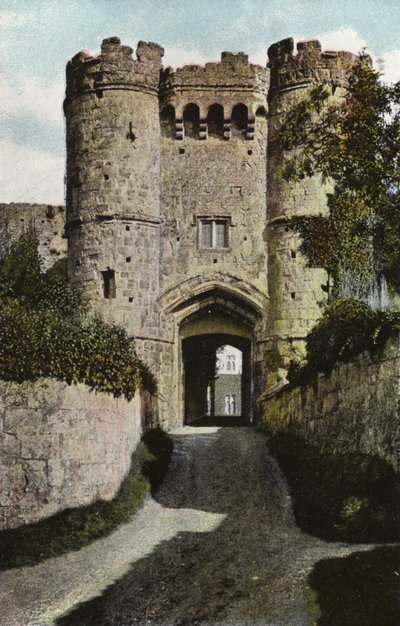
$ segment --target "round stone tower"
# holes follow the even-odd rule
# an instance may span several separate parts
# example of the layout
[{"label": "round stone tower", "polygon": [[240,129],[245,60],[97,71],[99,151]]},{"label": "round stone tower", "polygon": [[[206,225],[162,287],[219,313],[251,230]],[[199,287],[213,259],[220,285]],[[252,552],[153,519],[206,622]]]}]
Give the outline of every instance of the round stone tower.
[{"label": "round stone tower", "polygon": [[120,44],[119,38],[113,37],[103,41],[100,54],[96,56],[83,51],[76,55],[67,65],[67,86],[64,106],[67,132],[67,214],[66,229],[69,247],[68,268],[71,280],[79,285],[94,307],[107,321],[122,325],[130,335],[135,335],[139,352],[156,371],[157,342],[161,332],[158,306],[160,265],[160,134],[158,98],[159,78],[163,49],[157,44],[138,42],[137,59],[132,58],[132,48]]},{"label": "round stone tower", "polygon": [[309,216],[327,213],[327,185],[323,185],[318,175],[298,182],[284,181],[279,175],[279,168],[282,164],[283,154],[278,141],[278,134],[286,115],[296,103],[303,99],[309,87],[318,83],[327,85],[333,98],[340,97],[345,89],[349,70],[354,62],[354,56],[347,52],[322,52],[319,41],[299,42],[295,56],[293,39],[289,38],[274,44],[268,50],[270,68],[268,166],[267,205],[267,222],[266,237],[268,242],[270,310],[269,317],[270,339],[268,362],[268,386],[284,383],[289,361],[303,357],[306,336],[320,315],[321,309],[327,298],[327,276],[323,270],[309,268],[305,258],[300,252],[301,237],[291,228],[291,217],[296,216]]}]

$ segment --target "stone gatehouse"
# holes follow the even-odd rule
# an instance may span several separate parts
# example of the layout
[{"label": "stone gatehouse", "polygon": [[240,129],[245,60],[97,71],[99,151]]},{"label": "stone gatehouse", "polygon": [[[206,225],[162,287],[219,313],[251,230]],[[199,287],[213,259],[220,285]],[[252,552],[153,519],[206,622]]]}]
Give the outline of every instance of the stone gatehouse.
[{"label": "stone gatehouse", "polygon": [[220,347],[227,344],[241,351],[243,367],[241,395],[242,413],[251,421],[256,415],[257,403],[264,392],[282,386],[289,360],[303,351],[305,336],[317,318],[326,295],[324,271],[308,267],[299,250],[299,237],[291,228],[291,216],[320,214],[326,210],[326,189],[317,177],[293,184],[283,181],[278,174],[283,154],[276,136],[285,114],[313,83],[324,82],[335,99],[342,93],[353,56],[345,52],[322,52],[318,41],[299,42],[295,53],[292,38],[270,46],[267,66],[252,65],[244,53],[222,52],[221,61],[208,63],[203,67],[191,65],[174,70],[162,66],[163,48],[153,43],[139,42],[134,59],[132,49],[113,37],[103,41],[100,55],[79,52],[68,64],[65,109],[67,136],[67,175],[66,228],[69,274],[107,321],[123,325],[136,340],[137,349],[159,380],[161,422],[174,426],[189,418],[186,397],[198,394],[197,414],[206,401],[209,372],[199,367],[199,353],[209,365]]}]

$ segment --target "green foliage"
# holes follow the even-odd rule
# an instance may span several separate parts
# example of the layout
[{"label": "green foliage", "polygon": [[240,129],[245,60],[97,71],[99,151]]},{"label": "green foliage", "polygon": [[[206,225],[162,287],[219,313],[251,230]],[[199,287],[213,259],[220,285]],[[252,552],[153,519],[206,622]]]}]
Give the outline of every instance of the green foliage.
[{"label": "green foliage", "polygon": [[297,180],[320,173],[323,180],[334,181],[334,191],[328,197],[329,217],[311,218],[310,223],[305,220],[295,220],[294,225],[304,237],[303,249],[312,266],[324,267],[334,279],[335,296],[340,294],[343,275],[348,270],[355,275],[362,275],[367,283],[371,272],[382,271],[394,289],[400,289],[400,188],[400,83],[394,86],[384,85],[379,78],[379,73],[372,69],[366,57],[361,56],[350,74],[347,93],[340,98],[332,98],[327,87],[318,86],[311,89],[306,99],[293,108],[282,127],[279,139],[286,154],[281,174],[288,180]]},{"label": "green foliage", "polygon": [[306,381],[318,371],[329,372],[338,361],[347,361],[366,350],[373,352],[382,347],[389,336],[400,331],[400,314],[395,312],[373,311],[368,305],[356,300],[341,297],[326,308],[321,318],[308,335],[306,340],[307,350],[307,363],[301,366],[292,362],[289,368],[288,377],[290,384],[298,384]]},{"label": "green foliage", "polygon": [[64,263],[59,262],[46,273],[42,271],[38,253],[36,234],[30,230],[13,245],[9,254],[0,260],[0,378],[20,382],[46,376],[52,377],[72,383],[81,382],[98,390],[132,399],[140,384],[155,393],[155,380],[146,367],[142,365],[135,353],[133,340],[127,336],[123,329],[105,324],[100,318],[93,314],[83,302],[77,289],[67,282]]},{"label": "green foliage", "polygon": [[296,520],[301,529],[313,535],[332,541],[361,542],[398,541],[400,536],[399,495],[399,485],[398,478],[390,465],[378,457],[361,453],[335,454],[326,449],[322,450],[318,447],[311,445],[302,438],[293,434],[281,432],[275,434],[269,441],[268,445],[284,471],[290,487]]},{"label": "green foliage", "polygon": [[337,626],[338,624],[356,626],[397,626],[399,622],[399,576],[400,548],[396,546],[387,546],[364,552],[356,552],[345,558],[326,559],[317,563],[308,578],[309,585],[316,593],[316,598],[319,608],[319,616],[316,622],[316,626]]},{"label": "green foliage", "polygon": [[89,505],[72,509],[67,509],[41,521],[14,529],[0,532],[0,569],[33,565],[48,558],[81,548],[94,540],[109,534],[120,525],[127,522],[142,503],[150,488],[154,493],[162,482],[169,464],[173,445],[168,435],[158,427],[145,433],[142,439],[142,443],[132,457],[131,467],[118,492],[111,501],[100,500]]}]

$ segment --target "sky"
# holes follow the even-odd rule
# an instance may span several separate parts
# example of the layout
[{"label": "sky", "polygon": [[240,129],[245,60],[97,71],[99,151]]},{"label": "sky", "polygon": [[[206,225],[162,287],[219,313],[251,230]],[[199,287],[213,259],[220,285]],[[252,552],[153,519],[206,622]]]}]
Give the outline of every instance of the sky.
[{"label": "sky", "polygon": [[99,50],[102,39],[115,35],[135,49],[139,39],[160,43],[165,49],[164,64],[176,67],[189,63],[202,63],[220,58],[220,51],[247,52],[253,62],[265,65],[269,45],[290,36],[297,40],[319,38],[324,49],[343,49],[358,53],[365,47],[388,83],[400,79],[400,0],[300,0],[160,0],[0,0],[0,202],[42,202],[52,204],[64,203],[65,133],[62,106],[65,84],[65,65],[70,58],[83,48],[95,52]]}]

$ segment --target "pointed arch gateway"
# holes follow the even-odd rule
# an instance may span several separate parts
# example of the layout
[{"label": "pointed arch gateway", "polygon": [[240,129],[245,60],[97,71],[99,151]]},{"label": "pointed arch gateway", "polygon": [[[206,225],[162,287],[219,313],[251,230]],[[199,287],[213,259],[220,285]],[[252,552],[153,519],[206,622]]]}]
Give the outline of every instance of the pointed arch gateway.
[{"label": "pointed arch gateway", "polygon": [[[177,304],[174,311],[178,322],[179,344],[176,352],[178,377],[178,390],[180,411],[183,423],[189,424],[214,423],[230,425],[234,423],[250,423],[253,418],[253,391],[255,340],[255,329],[262,313],[247,300],[222,288],[213,288],[189,298]],[[222,371],[218,372],[217,363],[218,352],[225,346],[229,346],[241,355],[240,360],[241,364],[240,373],[236,372],[234,376]],[[226,396],[229,398],[230,414],[225,417],[223,408]]]}]

